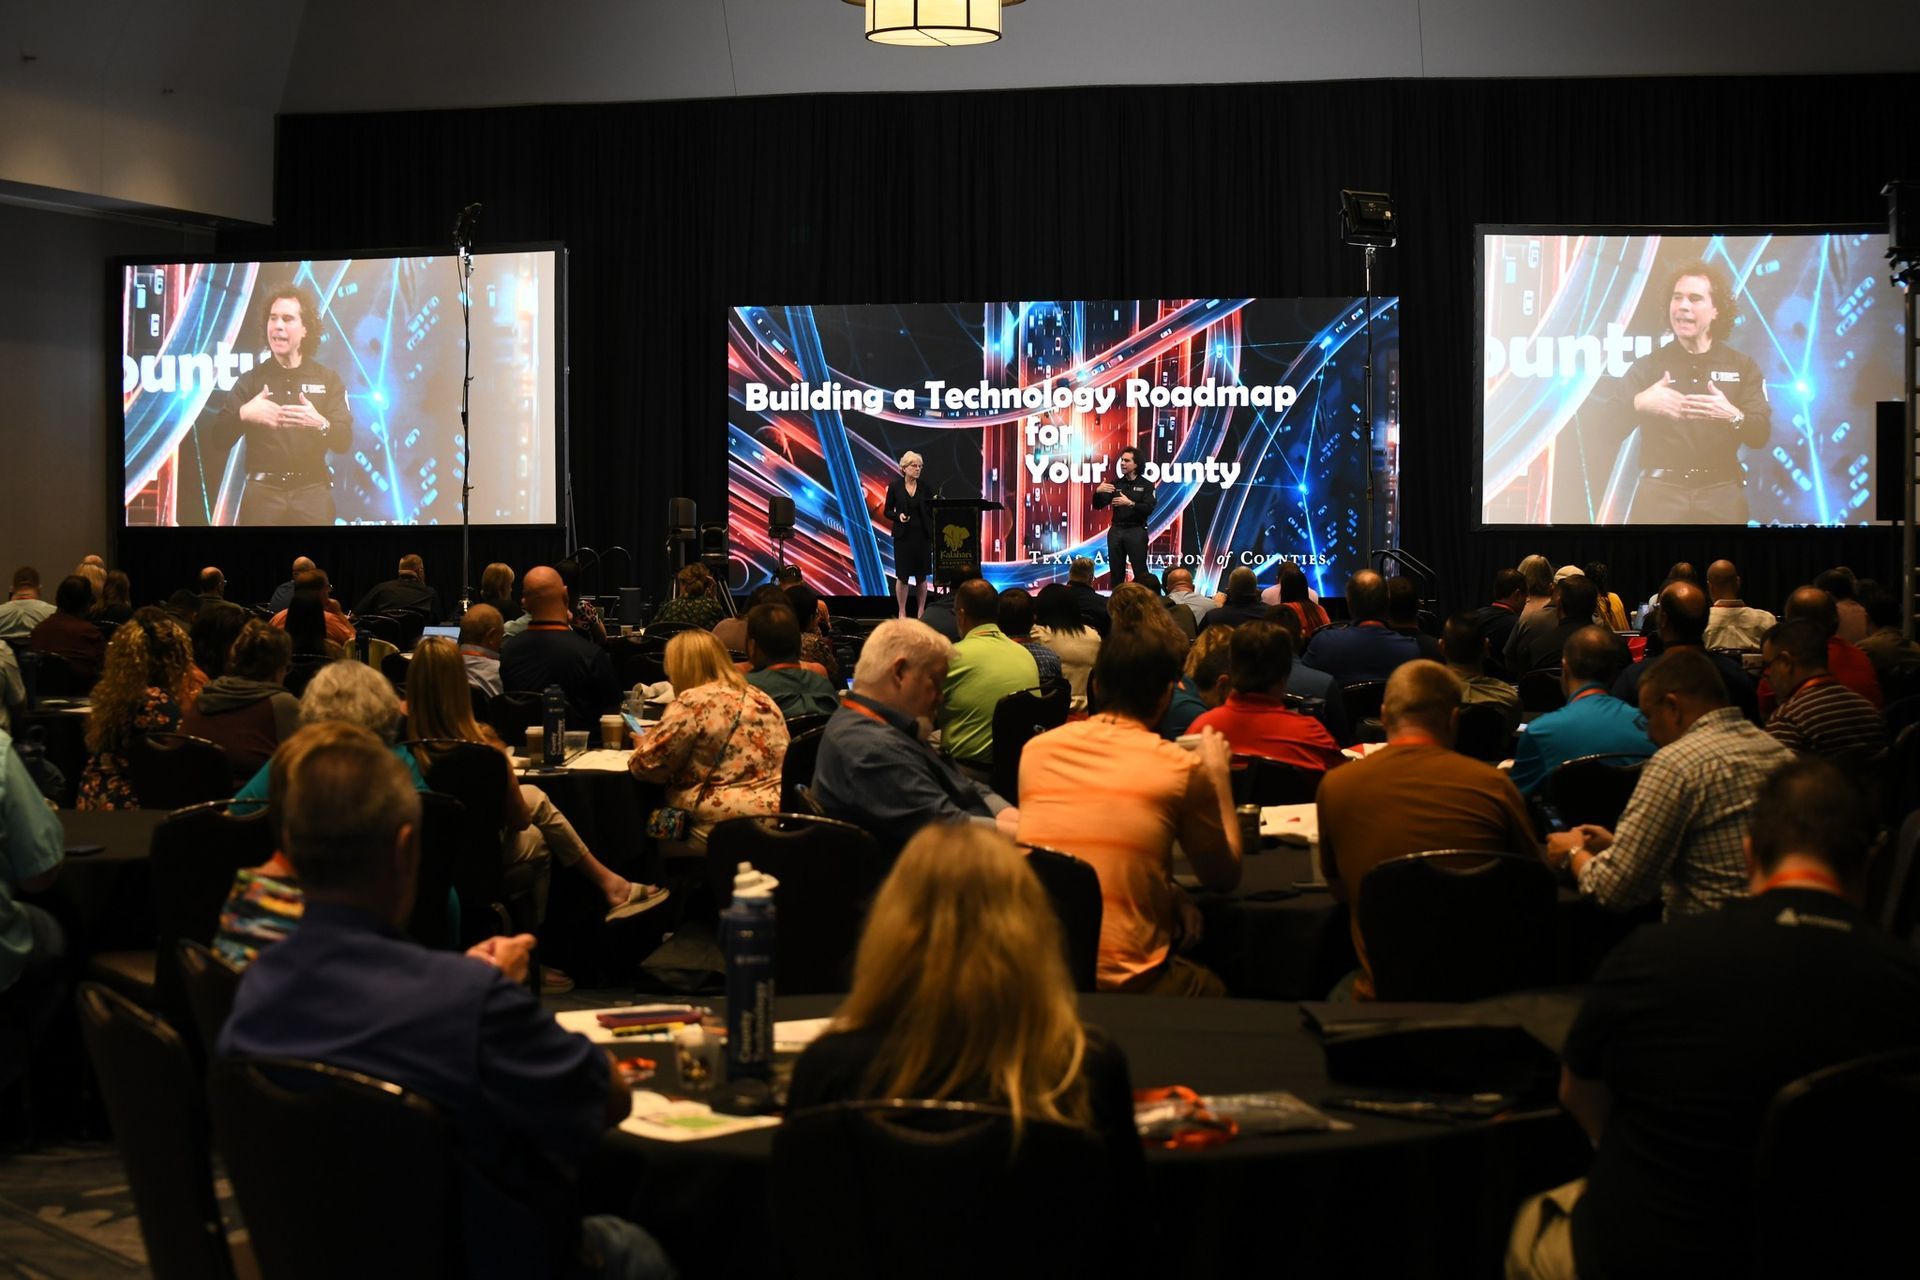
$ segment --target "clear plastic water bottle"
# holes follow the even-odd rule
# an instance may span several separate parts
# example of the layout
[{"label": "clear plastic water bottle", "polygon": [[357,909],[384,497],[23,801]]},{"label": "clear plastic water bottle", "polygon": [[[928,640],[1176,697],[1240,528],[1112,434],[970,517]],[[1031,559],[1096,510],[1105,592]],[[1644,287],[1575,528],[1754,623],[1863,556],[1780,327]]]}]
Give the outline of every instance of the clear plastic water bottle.
[{"label": "clear plastic water bottle", "polygon": [[776,920],[773,893],[778,881],[743,862],[738,864],[731,905],[720,914],[726,968],[727,1066],[729,1080],[769,1078],[772,1066],[775,987],[774,979]]},{"label": "clear plastic water bottle", "polygon": [[564,764],[565,754],[566,706],[564,694],[557,684],[549,684],[543,692],[543,763],[547,766],[556,768]]}]

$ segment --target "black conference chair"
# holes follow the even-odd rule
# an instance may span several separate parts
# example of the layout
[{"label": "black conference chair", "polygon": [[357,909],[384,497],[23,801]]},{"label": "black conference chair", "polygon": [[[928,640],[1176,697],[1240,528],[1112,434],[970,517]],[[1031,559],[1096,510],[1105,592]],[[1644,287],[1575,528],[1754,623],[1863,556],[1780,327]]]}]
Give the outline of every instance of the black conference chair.
[{"label": "black conference chair", "polygon": [[823,729],[831,717],[831,713],[809,713],[788,718],[785,722],[790,741],[794,738],[817,729]]},{"label": "black conference chair", "polygon": [[1324,771],[1308,769],[1252,754],[1236,753],[1231,757],[1231,779],[1235,805],[1252,804],[1262,806],[1306,804],[1314,801]]},{"label": "black conference chair", "polygon": [[1480,702],[1466,704],[1461,707],[1456,723],[1455,750],[1474,759],[1495,764],[1513,754],[1513,736],[1508,732],[1505,712],[1494,703]]},{"label": "black conference chair", "polygon": [[[1909,700],[1920,699],[1920,661],[1906,661],[1888,668],[1878,673],[1884,701],[1890,713],[1895,704]],[[1889,715],[1889,732],[1897,732]]]},{"label": "black conference chair", "polygon": [[324,654],[296,654],[291,658],[284,684],[289,693],[299,698],[315,674],[332,660]]},{"label": "black conference chair", "polygon": [[505,837],[509,787],[516,785],[508,762],[498,749],[478,743],[447,739],[412,740],[405,744],[423,764],[423,773],[431,790],[459,800],[463,820],[462,833],[449,874],[461,905],[460,931],[467,946],[495,934],[528,931],[535,925],[531,892],[510,899],[505,878]]},{"label": "black conference chair", "polygon": [[382,640],[399,647],[403,628],[395,617],[382,613],[371,613],[357,616],[354,620],[358,631],[374,638]]},{"label": "black conference chair", "polygon": [[176,957],[193,1023],[202,1051],[202,1060],[211,1060],[218,1035],[231,1011],[242,972],[207,946],[194,939],[181,939],[176,944]]},{"label": "black conference chair", "polygon": [[277,840],[263,807],[242,816],[230,813],[230,801],[222,800],[189,807],[173,813],[154,830],[150,855],[156,939],[154,1008],[177,1027],[191,1027],[193,1016],[178,961],[177,946],[183,939],[210,945],[218,929],[219,916],[238,871],[265,863],[273,854]]},{"label": "black conference chair", "polygon": [[1026,745],[1032,738],[1066,723],[1070,702],[1069,689],[1061,682],[1052,682],[1051,687],[1009,693],[997,701],[992,714],[991,730],[994,756],[991,772],[993,789],[1011,803],[1017,803],[1019,766]]},{"label": "black conference chair", "polygon": [[1348,723],[1357,726],[1369,719],[1377,720],[1380,716],[1386,683],[1382,681],[1367,681],[1344,686],[1339,692]]},{"label": "black conference chair", "polygon": [[1555,879],[1541,860],[1504,853],[1445,850],[1402,856],[1376,865],[1362,880],[1356,911],[1377,998],[1384,1001],[1466,1001],[1554,983],[1556,979]]},{"label": "black conference chair", "polygon": [[1523,710],[1532,713],[1550,712],[1566,705],[1561,669],[1557,668],[1541,668],[1522,673],[1517,685]]},{"label": "black conference chair", "polygon": [[[217,1061],[209,1070],[206,1088],[215,1138],[263,1274],[279,1280],[322,1280],[372,1272],[423,1280],[467,1274],[461,1216],[461,1167],[452,1126],[433,1103],[396,1085],[321,1064],[274,1059]],[[313,1215],[322,1204],[327,1208],[323,1229]]]},{"label": "black conference chair", "polygon": [[1920,1189],[1911,1154],[1920,1143],[1920,1049],[1909,1048],[1858,1059],[1818,1071],[1786,1085],[1775,1096],[1767,1112],[1755,1161],[1753,1275],[1768,1280],[1807,1276],[1859,1276],[1899,1274],[1912,1262],[1911,1211]]},{"label": "black conference chair", "polygon": [[233,795],[233,766],[220,746],[212,741],[183,733],[159,733],[136,736],[127,750],[129,784],[142,809],[174,810]]},{"label": "black conference chair", "polygon": [[524,743],[527,729],[543,722],[544,710],[542,694],[531,691],[506,691],[490,700],[486,706],[486,724],[509,746],[518,749]]},{"label": "black conference chair", "polygon": [[408,673],[411,665],[411,658],[407,653],[396,651],[383,656],[380,665],[380,670],[399,695],[404,697]]},{"label": "black conference chair", "polygon": [[178,1032],[171,1025],[97,983],[82,983],[76,996],[79,1021],[134,1199],[149,1267],[156,1280],[231,1280],[235,1272],[214,1190],[206,1111],[193,1058]]},{"label": "black conference chair", "polygon": [[36,652],[33,662],[35,669],[33,691],[35,699],[51,698],[82,697],[90,693],[94,681],[82,676],[68,659],[58,653]]},{"label": "black conference chair", "polygon": [[911,1273],[921,1280],[1000,1275],[1060,1276],[1128,1274],[1119,1253],[1134,1236],[1118,1222],[1124,1200],[1115,1190],[1112,1164],[1095,1136],[1078,1129],[1029,1119],[1016,1146],[1009,1111],[973,1103],[897,1100],[846,1102],[792,1111],[774,1135],[772,1207],[776,1242],[788,1273],[800,1280],[860,1280]]},{"label": "black conference chair", "polygon": [[848,990],[852,962],[871,899],[886,874],[886,865],[872,837],[860,827],[833,819],[792,813],[731,819],[718,824],[708,836],[708,869],[715,904],[722,910],[731,903],[732,880],[739,863],[745,862],[779,880],[774,896],[780,942],[776,951],[776,989],[783,994],[837,993]]},{"label": "black conference chair", "polygon": [[1637,785],[1646,758],[1627,755],[1593,755],[1567,760],[1554,769],[1543,782],[1540,794],[1553,806],[1568,828],[1590,823],[1613,829]]},{"label": "black conference chair", "polygon": [[1028,847],[1027,863],[1039,878],[1059,919],[1069,974],[1077,991],[1090,992],[1096,991],[1098,949],[1104,909],[1099,877],[1090,864],[1065,853],[1041,847]]},{"label": "black conference chair", "polygon": [[811,785],[824,731],[824,726],[791,735],[782,765],[781,806],[784,812],[803,809],[795,788]]},{"label": "black conference chair", "polygon": [[461,860],[466,831],[465,809],[460,801],[450,796],[431,791],[420,793],[422,811],[415,902],[405,931],[416,941],[432,949],[458,949],[461,945],[449,900],[453,890],[453,868]]}]

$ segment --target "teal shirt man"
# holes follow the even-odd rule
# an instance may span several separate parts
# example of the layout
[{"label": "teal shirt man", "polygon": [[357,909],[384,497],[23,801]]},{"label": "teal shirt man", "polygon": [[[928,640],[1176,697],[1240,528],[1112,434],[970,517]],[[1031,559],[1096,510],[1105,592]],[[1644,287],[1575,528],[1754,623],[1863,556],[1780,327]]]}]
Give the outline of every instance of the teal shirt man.
[{"label": "teal shirt man", "polygon": [[982,622],[971,627],[955,645],[944,688],[944,704],[939,716],[943,749],[959,763],[981,770],[992,765],[992,721],[995,704],[1005,695],[1039,686],[1038,664],[1027,648],[1006,636],[994,622]]},{"label": "teal shirt man", "polygon": [[1517,743],[1511,780],[1524,796],[1533,794],[1556,767],[1568,760],[1591,755],[1616,755],[1646,758],[1656,750],[1647,733],[1645,719],[1638,708],[1610,695],[1603,684],[1594,681],[1574,688],[1565,707],[1540,716],[1527,724]]}]

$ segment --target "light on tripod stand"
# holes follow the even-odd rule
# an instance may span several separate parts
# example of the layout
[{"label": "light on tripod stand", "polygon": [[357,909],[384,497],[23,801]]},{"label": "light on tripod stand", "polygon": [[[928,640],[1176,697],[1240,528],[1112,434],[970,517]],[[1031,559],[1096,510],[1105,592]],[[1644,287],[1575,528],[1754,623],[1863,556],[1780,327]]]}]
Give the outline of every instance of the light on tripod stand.
[{"label": "light on tripod stand", "polygon": [[1385,193],[1343,189],[1340,194],[1340,208],[1343,240],[1348,245],[1371,248],[1392,248],[1396,245],[1397,228],[1393,198]]}]

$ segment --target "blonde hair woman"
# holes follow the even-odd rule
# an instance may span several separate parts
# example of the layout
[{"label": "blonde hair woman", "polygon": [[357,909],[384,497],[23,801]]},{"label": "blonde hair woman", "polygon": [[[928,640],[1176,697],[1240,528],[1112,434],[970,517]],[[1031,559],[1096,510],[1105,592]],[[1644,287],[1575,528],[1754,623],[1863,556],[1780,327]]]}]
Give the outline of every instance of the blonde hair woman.
[{"label": "blonde hair woman", "polygon": [[126,754],[136,738],[149,734],[175,732],[195,690],[188,673],[194,668],[187,634],[160,609],[145,606],[118,628],[107,646],[102,676],[93,688],[86,742],[92,754],[85,767],[76,801],[77,810],[120,810],[140,807],[125,774],[129,768]]},{"label": "blonde hair woman", "polygon": [[899,457],[900,478],[890,483],[884,497],[882,515],[888,522],[892,538],[896,603],[899,617],[906,618],[906,584],[909,577],[917,580],[916,618],[925,612],[933,555],[931,497],[922,481],[924,461],[917,452],[909,450]]},{"label": "blonde hair woman", "polygon": [[998,833],[968,823],[926,827],[908,843],[873,902],[857,954],[851,991],[826,1033],[807,1048],[794,1069],[789,1096],[790,1110],[834,1101],[876,1098],[959,1100],[1005,1106],[1018,1127],[1037,1119],[1096,1131],[1115,1157],[1135,1167],[1141,1162],[1126,1063],[1117,1047],[1080,1024],[1056,915],[1039,881],[1014,845]]},{"label": "blonde hair woman", "polygon": [[691,813],[690,831],[682,852],[703,853],[707,835],[717,822],[733,817],[775,813],[779,811],[782,763],[789,739],[784,718],[773,698],[748,684],[718,640],[708,631],[687,631],[673,635],[664,652],[665,673],[676,694],[658,724],[641,737],[628,763],[632,773],[643,781],[666,784],[666,804]]},{"label": "blonde hair woman", "polygon": [[[585,874],[607,903],[607,920],[623,918],[656,906],[669,895],[664,888],[629,882],[596,859],[569,821],[538,787],[514,782],[508,774],[507,822],[513,836],[508,846],[508,890],[533,885],[537,916],[544,919],[551,862]],[[464,659],[454,641],[444,637],[428,637],[416,646],[407,674],[407,734],[413,740],[447,739],[481,744],[507,750],[490,728],[478,724],[472,713],[472,695]],[[423,766],[430,767],[430,747],[418,752]]]}]

